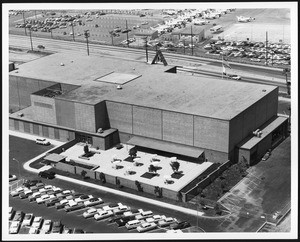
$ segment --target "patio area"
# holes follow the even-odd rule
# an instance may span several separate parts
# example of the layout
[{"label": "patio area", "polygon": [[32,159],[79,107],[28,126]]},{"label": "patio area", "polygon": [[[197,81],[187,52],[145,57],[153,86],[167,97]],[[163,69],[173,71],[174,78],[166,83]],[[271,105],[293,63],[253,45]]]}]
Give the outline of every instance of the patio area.
[{"label": "patio area", "polygon": [[[136,158],[132,159],[129,155],[129,150],[134,146],[126,144],[120,149],[116,147],[104,151],[91,148],[89,149],[91,152],[95,152],[93,156],[86,158],[78,158],[84,154],[84,143],[77,143],[77,144],[66,150],[59,155],[67,156],[66,160],[73,160],[77,162],[99,166],[95,171],[104,173],[112,176],[119,177],[133,181],[137,181],[148,184],[152,186],[157,186],[178,192],[186,185],[207,169],[213,163],[209,162],[205,162],[201,164],[198,164],[181,160],[174,157],[170,158],[158,155],[138,151]],[[171,160],[177,160],[180,164],[178,172],[175,175],[170,164]],[[148,169],[151,164],[157,168],[157,174],[148,171]]]}]

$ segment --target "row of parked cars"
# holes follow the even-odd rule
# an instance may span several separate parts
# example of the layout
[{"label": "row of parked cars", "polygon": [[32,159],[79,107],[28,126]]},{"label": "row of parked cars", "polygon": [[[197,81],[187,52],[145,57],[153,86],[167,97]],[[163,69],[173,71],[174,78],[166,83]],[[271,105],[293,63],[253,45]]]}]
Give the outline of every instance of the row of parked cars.
[{"label": "row of parked cars", "polygon": [[9,219],[10,223],[9,232],[11,234],[18,234],[21,228],[21,227],[25,227],[29,228],[28,233],[29,234],[61,234],[80,233],[84,233],[86,232],[81,229],[76,228],[72,229],[67,227],[62,224],[61,221],[53,221],[48,219],[44,219],[44,218],[40,216],[36,216],[32,213],[23,213],[25,212],[19,210],[17,211],[14,210],[13,207],[9,207]]},{"label": "row of parked cars", "polygon": [[278,43],[280,44],[269,44],[266,50],[265,43],[261,42],[243,41],[230,41],[218,40],[207,44],[203,48],[209,51],[206,53],[213,54],[221,54],[228,57],[239,57],[243,58],[244,57],[248,58],[252,61],[260,62],[262,60],[266,59],[266,51],[267,53],[267,59],[275,64],[279,64],[290,65],[290,45],[284,44]]},{"label": "row of parked cars", "polygon": [[[97,221],[102,221],[107,219],[109,223],[115,223],[118,227],[125,226],[128,230],[135,229],[139,232],[145,232],[160,227],[166,227],[172,225],[175,230],[191,226],[187,221],[179,222],[176,218],[168,217],[161,215],[154,215],[152,211],[144,211],[141,209],[134,209],[120,203],[106,203],[100,198],[95,197],[92,195],[77,193],[72,190],[63,190],[58,187],[50,185],[46,185],[39,180],[34,180],[32,181],[26,181],[23,186],[16,189],[11,192],[11,196],[29,200],[29,202],[35,202],[38,204],[43,204],[48,207],[53,207],[69,212],[87,208],[89,208],[81,214],[85,218],[93,218]],[[42,229],[40,225],[37,229]],[[50,233],[47,229],[45,233]]]}]

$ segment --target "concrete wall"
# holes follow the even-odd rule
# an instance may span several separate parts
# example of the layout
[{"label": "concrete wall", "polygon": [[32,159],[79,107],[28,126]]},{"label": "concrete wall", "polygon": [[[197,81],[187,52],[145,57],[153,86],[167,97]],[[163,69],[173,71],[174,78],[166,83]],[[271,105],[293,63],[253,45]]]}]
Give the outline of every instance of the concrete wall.
[{"label": "concrete wall", "polygon": [[194,116],[194,146],[209,149],[227,153],[228,152],[229,140],[229,122],[227,121],[208,118],[204,117]]},{"label": "concrete wall", "polygon": [[76,129],[84,131],[92,132],[96,132],[95,113],[95,109],[93,105],[84,104],[80,103],[74,103],[75,109],[75,121]]},{"label": "concrete wall", "polygon": [[132,105],[125,104],[106,101],[106,104],[110,126],[110,127],[118,129],[121,132],[132,134]]},{"label": "concrete wall", "polygon": [[162,111],[160,110],[149,108],[134,106],[133,107],[133,134],[157,139],[162,139]]},{"label": "concrete wall", "polygon": [[238,161],[243,161],[245,159],[249,165],[250,163],[250,150],[240,149],[238,151]]},{"label": "concrete wall", "polygon": [[69,101],[65,100],[55,99],[56,110],[57,124],[58,125],[67,127],[76,129],[75,118],[75,107],[74,102]]},{"label": "concrete wall", "polygon": [[178,143],[189,145],[193,146],[193,116],[184,114],[166,111],[163,111],[162,115],[163,119],[163,140]]},{"label": "concrete wall", "polygon": [[30,78],[21,77],[10,75],[9,78],[9,108],[15,110],[17,110],[22,109],[31,105],[30,93],[31,94],[37,91],[55,84],[55,82],[44,81]]},{"label": "concrete wall", "polygon": [[33,119],[37,121],[44,122],[44,123],[57,124],[56,119],[56,114],[55,99],[53,98],[46,97],[35,95],[31,95],[32,114],[33,113],[34,114]]},{"label": "concrete wall", "polygon": [[230,121],[230,129],[229,152],[233,150],[236,145],[245,138],[250,135],[252,135],[252,132],[269,120],[272,117],[277,115],[278,103],[278,88],[277,88],[266,96],[238,115],[231,120]]},{"label": "concrete wall", "polygon": [[93,136],[92,138],[93,142],[93,147],[99,147],[99,149],[104,150],[105,150],[105,139],[101,137],[97,137]]}]

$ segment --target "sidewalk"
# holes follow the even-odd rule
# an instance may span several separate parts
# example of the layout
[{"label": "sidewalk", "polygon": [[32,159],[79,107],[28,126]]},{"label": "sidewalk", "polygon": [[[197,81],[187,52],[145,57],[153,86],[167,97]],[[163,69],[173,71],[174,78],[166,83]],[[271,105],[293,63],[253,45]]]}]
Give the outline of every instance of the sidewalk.
[{"label": "sidewalk", "polygon": [[[151,204],[155,204],[155,205],[178,211],[195,216],[200,216],[205,217],[203,212],[174,205],[147,198],[129,193],[105,187],[87,182],[67,177],[60,175],[56,175],[56,178],[66,181],[93,188],[106,192],[112,193],[120,196],[127,197],[133,199]],[[50,166],[45,166],[39,169],[35,169],[29,166],[31,163],[45,155],[45,154],[50,152],[52,149],[51,149],[28,161],[23,165],[24,169],[35,173],[39,173],[40,171],[49,169],[52,167]],[[12,135],[17,136],[21,138],[32,139],[30,140],[35,140],[36,136],[29,134],[25,134],[20,132],[12,131],[10,129],[9,134]],[[52,148],[54,149],[58,146],[63,144],[64,142],[49,139],[49,140],[52,144],[56,144],[56,147]]]}]

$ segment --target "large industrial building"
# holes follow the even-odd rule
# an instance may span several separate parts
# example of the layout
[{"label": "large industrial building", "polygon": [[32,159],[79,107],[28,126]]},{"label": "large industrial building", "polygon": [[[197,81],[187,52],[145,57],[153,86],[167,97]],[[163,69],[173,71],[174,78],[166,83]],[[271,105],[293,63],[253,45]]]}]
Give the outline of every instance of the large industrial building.
[{"label": "large industrial building", "polygon": [[89,142],[93,146],[105,150],[120,142],[127,143],[176,155],[184,159],[196,162],[201,162],[205,160],[222,163],[230,160],[235,161],[246,159],[250,164],[261,157],[268,149],[273,147],[287,136],[287,119],[277,116],[278,98],[278,87],[267,85],[245,83],[215,78],[190,76],[176,73],[176,67],[145,63],[112,57],[80,56],[76,54],[59,54],[54,54],[20,65],[17,70],[10,71],[9,82],[9,98],[11,110],[21,110],[10,114],[10,129],[65,141],[76,139]]}]

